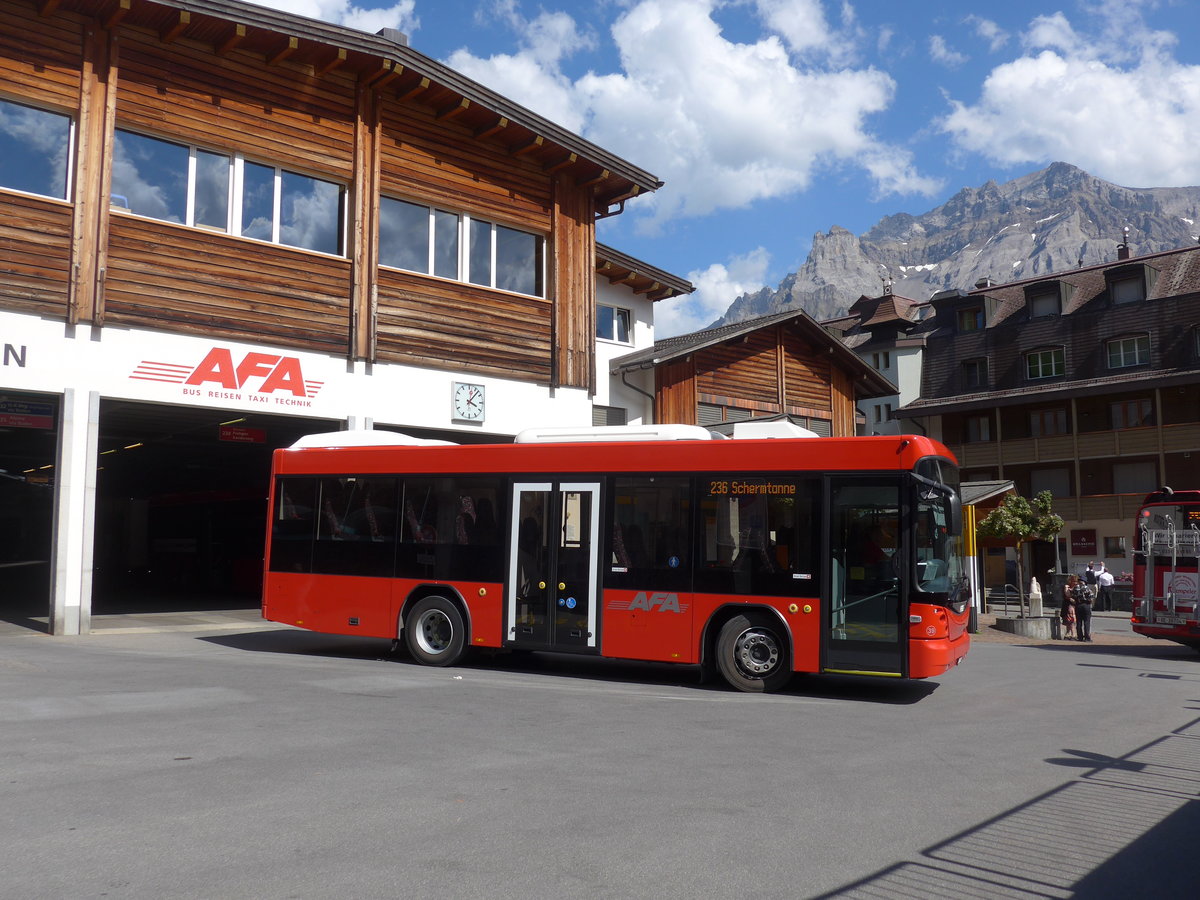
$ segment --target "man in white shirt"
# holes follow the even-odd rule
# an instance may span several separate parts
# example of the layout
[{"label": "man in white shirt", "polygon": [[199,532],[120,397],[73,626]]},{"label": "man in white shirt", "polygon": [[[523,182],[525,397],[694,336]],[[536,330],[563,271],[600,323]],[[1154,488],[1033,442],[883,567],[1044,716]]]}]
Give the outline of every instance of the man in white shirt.
[{"label": "man in white shirt", "polygon": [[1096,575],[1098,588],[1097,611],[1112,611],[1113,606],[1112,597],[1112,587],[1115,580],[1113,575],[1106,568],[1104,562],[1100,562]]}]

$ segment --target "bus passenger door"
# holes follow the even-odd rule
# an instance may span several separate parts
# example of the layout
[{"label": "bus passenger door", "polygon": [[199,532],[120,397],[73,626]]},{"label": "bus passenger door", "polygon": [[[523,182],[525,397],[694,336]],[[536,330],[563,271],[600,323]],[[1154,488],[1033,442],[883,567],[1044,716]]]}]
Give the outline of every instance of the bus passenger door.
[{"label": "bus passenger door", "polygon": [[903,532],[899,482],[893,478],[832,478],[830,484],[830,559],[829,598],[824,614],[824,671],[903,675],[907,645],[906,596]]},{"label": "bus passenger door", "polygon": [[597,583],[599,543],[599,483],[514,483],[513,492],[507,611],[507,643],[529,648],[595,648],[597,644]]}]

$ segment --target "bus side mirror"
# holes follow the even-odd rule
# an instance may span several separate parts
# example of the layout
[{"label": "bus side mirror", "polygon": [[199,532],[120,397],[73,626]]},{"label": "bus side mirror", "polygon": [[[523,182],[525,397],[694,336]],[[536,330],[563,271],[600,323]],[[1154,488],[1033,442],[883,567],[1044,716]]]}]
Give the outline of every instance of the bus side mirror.
[{"label": "bus side mirror", "polygon": [[957,492],[951,492],[948,498],[948,518],[950,533],[957,536],[962,534],[962,511],[961,500]]}]

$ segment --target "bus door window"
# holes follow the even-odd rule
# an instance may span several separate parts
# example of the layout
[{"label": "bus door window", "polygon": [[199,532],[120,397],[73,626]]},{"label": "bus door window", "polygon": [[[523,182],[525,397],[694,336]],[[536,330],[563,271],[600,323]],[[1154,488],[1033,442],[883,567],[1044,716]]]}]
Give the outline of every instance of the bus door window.
[{"label": "bus door window", "polygon": [[701,486],[703,564],[697,574],[697,589],[713,593],[774,596],[815,595],[818,584],[818,551],[821,530],[815,527],[819,483],[814,479],[724,474],[707,476]]},{"label": "bus door window", "polygon": [[588,492],[564,490],[560,496],[560,518],[556,535],[558,541],[554,599],[555,607],[555,644],[574,643],[587,636],[590,607],[590,592],[593,536],[591,532],[593,495]]},{"label": "bus door window", "polygon": [[517,578],[515,625],[517,638],[544,639],[551,574],[548,570],[549,552],[546,529],[549,516],[550,490],[521,491],[516,517],[518,523],[516,552]]},{"label": "bus door window", "polygon": [[833,487],[831,549],[833,578],[828,637],[835,641],[896,642],[899,634],[900,579],[903,573],[903,557],[900,551],[899,485],[844,484]]},{"label": "bus door window", "polygon": [[520,644],[571,647],[596,647],[596,605],[598,508],[599,484],[514,484],[512,567],[510,578],[509,639]]}]

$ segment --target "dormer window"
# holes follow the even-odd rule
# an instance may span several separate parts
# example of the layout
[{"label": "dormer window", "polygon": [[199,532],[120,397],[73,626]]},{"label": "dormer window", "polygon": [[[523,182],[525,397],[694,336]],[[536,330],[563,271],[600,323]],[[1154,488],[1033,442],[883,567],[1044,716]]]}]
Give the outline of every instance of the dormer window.
[{"label": "dormer window", "polygon": [[982,305],[963,308],[958,310],[957,315],[957,330],[960,332],[972,332],[984,329],[984,310]]},{"label": "dormer window", "polygon": [[1029,317],[1034,318],[1057,316],[1061,315],[1062,307],[1060,294],[1056,291],[1032,296],[1028,301]]},{"label": "dormer window", "polygon": [[1137,277],[1132,277],[1113,281],[1110,287],[1113,304],[1121,304],[1139,302],[1145,298],[1143,279]]},{"label": "dormer window", "polygon": [[1062,347],[1034,351],[1026,354],[1026,378],[1031,381],[1063,376],[1065,372],[1065,353]]},{"label": "dormer window", "polygon": [[1157,276],[1157,270],[1145,263],[1131,263],[1106,270],[1105,277],[1109,298],[1112,305],[1117,305],[1137,303],[1145,300],[1149,297]]}]

